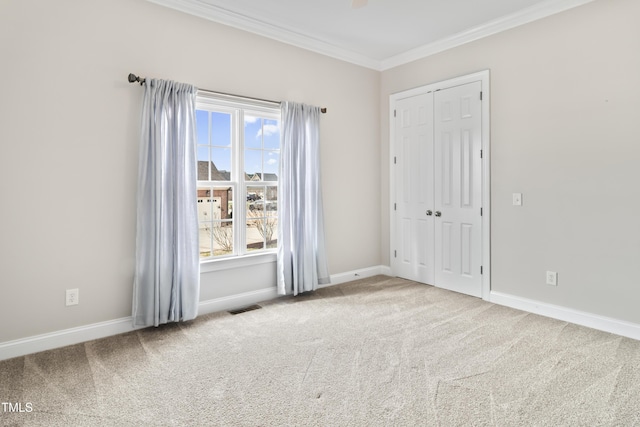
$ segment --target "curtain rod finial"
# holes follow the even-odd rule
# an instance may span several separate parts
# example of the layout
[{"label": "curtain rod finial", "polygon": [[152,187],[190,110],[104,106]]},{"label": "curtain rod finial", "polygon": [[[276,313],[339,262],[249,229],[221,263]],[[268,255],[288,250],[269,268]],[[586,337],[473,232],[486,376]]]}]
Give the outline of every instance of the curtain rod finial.
[{"label": "curtain rod finial", "polygon": [[142,85],[145,81],[144,77],[142,80],[138,75],[137,77],[134,73],[129,73],[128,78],[129,83],[139,82]]}]

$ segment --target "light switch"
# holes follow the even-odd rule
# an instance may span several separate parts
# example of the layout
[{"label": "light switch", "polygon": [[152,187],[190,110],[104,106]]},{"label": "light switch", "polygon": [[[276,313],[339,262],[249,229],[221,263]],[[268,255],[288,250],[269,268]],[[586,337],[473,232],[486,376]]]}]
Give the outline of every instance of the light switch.
[{"label": "light switch", "polygon": [[516,206],[522,206],[522,193],[513,193],[513,205]]}]

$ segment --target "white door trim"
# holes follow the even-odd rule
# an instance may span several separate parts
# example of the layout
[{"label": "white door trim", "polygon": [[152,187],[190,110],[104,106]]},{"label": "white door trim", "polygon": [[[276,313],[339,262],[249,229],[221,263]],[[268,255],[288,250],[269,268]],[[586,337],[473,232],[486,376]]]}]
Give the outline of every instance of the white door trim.
[{"label": "white door trim", "polygon": [[491,284],[491,262],[490,227],[491,223],[490,216],[491,212],[490,181],[490,76],[489,69],[462,76],[395,93],[390,95],[389,124],[390,137],[389,152],[390,187],[390,198],[389,215],[390,221],[390,257],[393,275],[393,262],[397,239],[394,226],[394,206],[396,187],[394,168],[396,126],[394,118],[394,112],[398,100],[405,98],[474,82],[480,81],[482,90],[482,151],[483,155],[482,162],[483,166],[482,189],[483,210],[482,223],[482,251],[483,255],[482,296],[483,300],[490,300]]}]

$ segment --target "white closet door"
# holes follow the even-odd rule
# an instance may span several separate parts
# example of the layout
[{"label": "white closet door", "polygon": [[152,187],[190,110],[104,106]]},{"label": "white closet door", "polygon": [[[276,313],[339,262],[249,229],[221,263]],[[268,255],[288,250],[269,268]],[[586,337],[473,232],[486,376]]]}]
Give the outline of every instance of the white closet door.
[{"label": "white closet door", "polygon": [[481,82],[474,82],[434,92],[434,100],[434,149],[435,195],[434,217],[435,223],[435,286],[479,297],[482,295],[482,279],[481,275],[482,257],[482,164],[481,151],[482,145]]},{"label": "white closet door", "polygon": [[394,270],[398,276],[428,284],[434,284],[434,207],[433,130],[433,93],[426,93],[398,100],[396,106],[395,129],[395,189],[396,193],[395,212],[395,228],[394,233],[396,241],[392,262]]}]

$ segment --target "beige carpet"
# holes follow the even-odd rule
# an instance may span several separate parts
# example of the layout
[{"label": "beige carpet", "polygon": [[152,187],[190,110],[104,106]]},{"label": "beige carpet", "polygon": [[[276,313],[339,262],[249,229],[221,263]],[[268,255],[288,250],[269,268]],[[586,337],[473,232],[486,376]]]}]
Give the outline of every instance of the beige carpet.
[{"label": "beige carpet", "polygon": [[281,299],[263,304],[263,308],[233,316],[225,312],[202,317],[191,323],[146,329],[118,336],[0,362],[0,402],[32,403],[32,413],[0,413],[1,425],[36,426],[221,426],[528,426],[640,426],[640,342],[487,303],[481,300],[400,279],[381,276],[323,289],[307,296]]}]

